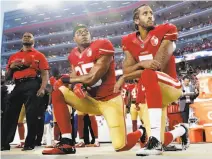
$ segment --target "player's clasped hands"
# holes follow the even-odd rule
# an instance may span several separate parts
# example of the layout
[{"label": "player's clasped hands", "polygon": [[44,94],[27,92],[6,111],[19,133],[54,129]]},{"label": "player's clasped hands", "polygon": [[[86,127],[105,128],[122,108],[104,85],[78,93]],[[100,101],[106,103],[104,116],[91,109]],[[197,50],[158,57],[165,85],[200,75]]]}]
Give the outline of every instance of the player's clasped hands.
[{"label": "player's clasped hands", "polygon": [[154,60],[145,60],[141,62],[142,67],[146,69],[159,70],[161,69],[161,65],[158,61]]}]

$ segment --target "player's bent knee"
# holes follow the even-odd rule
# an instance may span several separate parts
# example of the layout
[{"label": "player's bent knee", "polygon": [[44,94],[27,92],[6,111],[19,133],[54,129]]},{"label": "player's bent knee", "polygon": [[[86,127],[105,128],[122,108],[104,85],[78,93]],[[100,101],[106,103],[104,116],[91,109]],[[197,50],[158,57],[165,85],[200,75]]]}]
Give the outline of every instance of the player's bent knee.
[{"label": "player's bent knee", "polygon": [[123,139],[121,140],[118,138],[114,139],[113,138],[112,144],[115,150],[115,151],[119,151],[120,150],[124,147],[125,147],[126,144],[124,140],[123,142]]}]

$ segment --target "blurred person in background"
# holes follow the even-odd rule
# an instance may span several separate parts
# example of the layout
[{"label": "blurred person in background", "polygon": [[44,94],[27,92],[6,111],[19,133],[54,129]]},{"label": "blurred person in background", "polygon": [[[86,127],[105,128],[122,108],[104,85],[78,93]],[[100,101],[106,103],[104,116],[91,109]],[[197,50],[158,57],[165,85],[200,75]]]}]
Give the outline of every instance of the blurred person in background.
[{"label": "blurred person in background", "polygon": [[182,111],[181,115],[183,119],[183,121],[184,123],[188,123],[189,115],[189,105],[193,103],[194,99],[198,96],[198,91],[194,89],[196,88],[190,83],[190,81],[189,77],[185,76],[183,79],[182,88],[182,92],[183,92],[179,100],[180,110]]}]

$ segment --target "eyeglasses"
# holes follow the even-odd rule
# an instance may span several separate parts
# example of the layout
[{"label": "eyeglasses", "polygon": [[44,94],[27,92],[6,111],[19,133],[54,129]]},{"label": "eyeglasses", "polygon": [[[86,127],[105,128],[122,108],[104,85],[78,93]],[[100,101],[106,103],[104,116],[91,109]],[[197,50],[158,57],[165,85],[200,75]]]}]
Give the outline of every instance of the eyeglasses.
[{"label": "eyeglasses", "polygon": [[75,33],[78,37],[79,36],[84,34],[88,34],[90,32],[87,30],[80,30]]}]

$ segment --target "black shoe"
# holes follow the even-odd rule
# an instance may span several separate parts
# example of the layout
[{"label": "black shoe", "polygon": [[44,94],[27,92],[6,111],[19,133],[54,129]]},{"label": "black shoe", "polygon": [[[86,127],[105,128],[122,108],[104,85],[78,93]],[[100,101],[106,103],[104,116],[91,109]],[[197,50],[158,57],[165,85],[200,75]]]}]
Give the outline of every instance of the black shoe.
[{"label": "black shoe", "polygon": [[22,147],[22,151],[24,151],[33,150],[35,148],[28,146],[25,147],[25,145],[23,149]]},{"label": "black shoe", "polygon": [[162,153],[162,145],[155,137],[151,136],[150,136],[148,141],[144,148],[143,148],[136,152],[136,156],[141,156],[156,155],[161,155]]},{"label": "black shoe", "polygon": [[[174,145],[169,145],[167,146],[163,146],[163,150],[166,151],[179,151],[179,149]],[[181,150],[182,150],[182,149],[181,148]]]},{"label": "black shoe", "polygon": [[41,146],[43,144],[39,143],[36,143],[35,146]]},{"label": "black shoe", "polygon": [[8,144],[9,145],[4,145],[1,147],[1,151],[11,150],[10,149],[10,145]]},{"label": "black shoe", "polygon": [[139,128],[139,129],[143,130],[143,133],[141,137],[140,138],[141,143],[143,143],[143,144],[147,142],[147,135],[146,128],[141,125]]},{"label": "black shoe", "polygon": [[76,148],[75,150],[74,144],[72,140],[67,138],[62,138],[59,143],[57,143],[55,147],[53,149],[43,150],[42,153],[44,155],[57,155],[64,154],[62,155],[67,154],[75,154],[76,152]]}]

